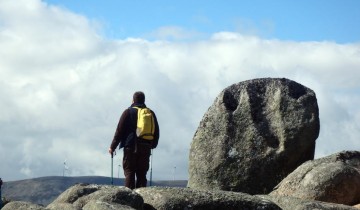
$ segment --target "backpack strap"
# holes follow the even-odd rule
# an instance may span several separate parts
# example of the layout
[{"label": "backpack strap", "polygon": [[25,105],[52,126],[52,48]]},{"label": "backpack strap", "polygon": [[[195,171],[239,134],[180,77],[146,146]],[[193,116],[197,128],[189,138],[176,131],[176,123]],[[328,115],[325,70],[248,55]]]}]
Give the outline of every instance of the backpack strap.
[{"label": "backpack strap", "polygon": [[128,110],[129,112],[131,125],[132,133],[134,140],[134,153],[137,153],[137,143],[138,139],[136,135],[137,119],[137,109],[133,107],[129,107]]},{"label": "backpack strap", "polygon": [[134,107],[129,107],[128,110],[129,108],[130,120],[131,118],[132,127],[136,135],[137,119],[137,115],[138,109]]}]

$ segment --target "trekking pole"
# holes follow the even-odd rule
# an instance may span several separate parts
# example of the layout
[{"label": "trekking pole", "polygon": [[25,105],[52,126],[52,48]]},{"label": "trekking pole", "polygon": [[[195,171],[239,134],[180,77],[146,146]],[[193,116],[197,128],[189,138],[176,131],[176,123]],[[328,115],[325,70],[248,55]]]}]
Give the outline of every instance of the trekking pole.
[{"label": "trekking pole", "polygon": [[1,187],[3,183],[1,177],[0,180],[0,210],[2,207],[2,200]]},{"label": "trekking pole", "polygon": [[153,156],[152,152],[153,154],[152,150],[153,151],[151,148],[150,161],[150,181],[149,185],[152,186],[152,163]]},{"label": "trekking pole", "polygon": [[113,152],[111,155],[111,185],[113,185]]}]

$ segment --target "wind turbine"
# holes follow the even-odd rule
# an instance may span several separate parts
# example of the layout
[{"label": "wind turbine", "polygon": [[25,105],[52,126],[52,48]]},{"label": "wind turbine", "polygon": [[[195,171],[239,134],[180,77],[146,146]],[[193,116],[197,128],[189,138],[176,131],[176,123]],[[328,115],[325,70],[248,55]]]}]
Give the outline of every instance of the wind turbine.
[{"label": "wind turbine", "polygon": [[173,176],[173,181],[175,181],[176,168],[176,164],[174,167]]},{"label": "wind turbine", "polygon": [[64,163],[63,172],[63,178],[65,175],[65,171],[69,170],[68,166],[66,165],[66,161],[67,161],[65,158],[63,165]]}]

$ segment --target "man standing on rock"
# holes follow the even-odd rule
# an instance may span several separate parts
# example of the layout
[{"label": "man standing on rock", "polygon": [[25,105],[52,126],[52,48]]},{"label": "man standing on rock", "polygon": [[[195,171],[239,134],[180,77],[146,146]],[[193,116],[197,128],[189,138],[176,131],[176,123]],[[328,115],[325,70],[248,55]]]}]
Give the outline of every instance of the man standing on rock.
[{"label": "man standing on rock", "polygon": [[131,189],[143,187],[146,187],[147,183],[146,175],[149,168],[149,162],[151,153],[151,149],[157,148],[159,137],[159,127],[155,113],[145,106],[145,94],[139,91],[134,93],[132,105],[122,113],[113,139],[109,151],[112,156],[116,148],[120,143],[120,148],[124,148],[123,162],[123,166],[125,177],[125,186]]}]

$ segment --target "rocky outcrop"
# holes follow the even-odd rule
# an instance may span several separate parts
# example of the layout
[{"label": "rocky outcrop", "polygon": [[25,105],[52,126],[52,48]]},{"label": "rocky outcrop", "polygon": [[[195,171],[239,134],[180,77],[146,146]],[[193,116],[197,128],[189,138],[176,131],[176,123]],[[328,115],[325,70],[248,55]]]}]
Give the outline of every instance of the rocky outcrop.
[{"label": "rocky outcrop", "polygon": [[284,210],[314,210],[312,209],[321,210],[357,210],[355,207],[343,205],[341,204],[329,203],[311,200],[305,200],[293,197],[283,196],[275,196],[261,195],[263,196],[259,196],[259,197],[273,201],[275,203]]},{"label": "rocky outcrop", "polygon": [[149,188],[142,188],[134,190],[144,198],[144,209],[155,210],[153,209],[162,210],[170,210],[168,209],[177,210],[189,209],[206,210],[212,210],[225,209],[229,210],[246,209],[251,209],[255,210],[266,209],[271,210],[280,209],[277,205],[266,199],[253,196],[244,193],[240,193],[221,191],[205,191],[186,188],[177,188],[155,187]]},{"label": "rocky outcrop", "polygon": [[63,193],[53,202],[47,206],[47,209],[55,210],[66,209],[89,209],[87,210],[94,209],[104,210],[109,209],[142,209],[143,205],[143,201],[142,197],[133,191],[127,188],[123,187],[111,186],[107,185],[81,184],[77,184],[67,190]]},{"label": "rocky outcrop", "polygon": [[355,205],[360,203],[360,151],[345,151],[322,158],[306,162],[299,167],[279,184],[275,190],[268,195],[251,195],[244,193],[214,190],[201,190],[189,188],[151,187],[137,189],[133,191],[124,187],[104,185],[84,184],[79,184],[75,185],[64,192],[54,201],[46,207],[25,202],[15,201],[9,203],[5,205],[4,210],[16,209],[23,210],[27,209],[40,210],[96,210],[133,209],[143,209],[147,210],[164,209],[196,209],[200,210],[223,209],[272,209],[295,210],[320,209],[323,210],[353,210],[359,208]]},{"label": "rocky outcrop", "polygon": [[338,153],[329,156],[304,163],[282,181],[270,195],[274,195],[291,196],[309,200],[316,200],[334,203],[337,203],[349,205],[355,205],[360,203],[360,151],[346,151]]},{"label": "rocky outcrop", "polygon": [[207,190],[215,189],[220,190],[245,192],[252,194],[267,194],[285,177],[303,162],[314,159],[315,141],[319,134],[320,127],[317,101],[314,91],[296,82],[286,79],[276,79],[266,78],[246,81],[232,85],[222,91],[205,114],[195,134],[191,145],[189,161],[189,178],[188,187]]}]

